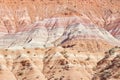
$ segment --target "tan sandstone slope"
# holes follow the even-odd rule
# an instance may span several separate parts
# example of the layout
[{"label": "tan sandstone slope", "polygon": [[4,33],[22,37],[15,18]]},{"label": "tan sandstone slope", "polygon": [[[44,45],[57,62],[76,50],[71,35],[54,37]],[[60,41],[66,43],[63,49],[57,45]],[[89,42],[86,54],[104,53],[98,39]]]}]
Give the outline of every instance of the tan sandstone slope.
[{"label": "tan sandstone slope", "polygon": [[19,50],[3,49],[0,50],[0,80],[91,80],[92,78],[93,72],[92,68],[96,65],[97,61],[98,61],[105,55],[101,52],[95,52],[97,53],[89,52],[81,52],[77,50],[74,47],[73,49],[69,48],[63,48],[59,46],[60,47],[44,49],[36,48],[28,49],[24,48]]}]

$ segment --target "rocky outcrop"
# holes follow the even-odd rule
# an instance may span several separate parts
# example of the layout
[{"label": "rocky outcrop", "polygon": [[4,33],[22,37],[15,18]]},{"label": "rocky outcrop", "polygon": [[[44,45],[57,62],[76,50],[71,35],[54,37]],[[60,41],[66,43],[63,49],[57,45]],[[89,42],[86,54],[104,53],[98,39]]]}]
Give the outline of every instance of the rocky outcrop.
[{"label": "rocky outcrop", "polygon": [[120,78],[120,73],[119,75],[120,71],[119,69],[120,63],[120,47],[116,47],[111,49],[107,52],[106,53],[106,54],[104,58],[98,62],[96,68],[94,69],[96,73],[95,74],[92,80],[119,80]]}]

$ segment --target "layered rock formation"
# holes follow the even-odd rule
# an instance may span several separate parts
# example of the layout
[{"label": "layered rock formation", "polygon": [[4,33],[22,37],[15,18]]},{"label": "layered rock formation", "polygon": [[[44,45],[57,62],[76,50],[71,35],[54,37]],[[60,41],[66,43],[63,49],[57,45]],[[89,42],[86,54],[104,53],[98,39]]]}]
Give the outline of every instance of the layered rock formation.
[{"label": "layered rock formation", "polygon": [[[70,40],[77,40],[81,45],[85,43],[85,44],[90,43],[90,44],[94,43],[96,45],[101,48],[103,46],[99,44],[105,43],[103,44],[106,46],[112,46],[119,45],[120,43],[117,39],[116,39],[108,32],[104,29],[103,28],[99,28],[95,25],[91,23],[92,24],[88,24],[86,23],[80,19],[76,17],[67,18],[57,18],[47,19],[41,22],[36,22],[38,23],[34,24],[32,28],[27,30],[27,31],[20,32],[12,34],[3,34],[1,33],[0,45],[1,45],[0,47],[9,48],[15,48],[30,47],[28,48],[35,47],[45,47],[56,46],[68,43],[69,42],[75,42]],[[90,42],[88,42],[84,40],[88,40]],[[81,42],[82,40],[86,42]],[[91,42],[92,41],[94,42]]]},{"label": "layered rock formation", "polygon": [[[109,43],[113,45],[117,45],[120,43],[113,37],[114,35],[118,40],[119,38],[119,9],[119,4],[120,2],[116,0],[115,1],[111,1],[107,0],[108,1],[95,0],[97,1],[89,0],[84,1],[80,0],[71,1],[69,0],[60,0],[62,1],[56,0],[49,1],[43,0],[42,1],[36,0],[10,0],[12,1],[5,0],[1,0],[0,15],[0,29],[1,35],[0,42],[2,47],[8,47],[8,48],[12,46],[19,47],[23,46],[28,47],[45,47],[54,46],[62,43],[70,37],[75,37],[79,36],[84,39],[89,38],[87,39],[95,38],[95,39],[99,38],[104,40],[105,38],[105,42],[111,42]],[[107,32],[108,31],[113,35],[112,37],[108,32]],[[105,31],[105,30],[101,28],[106,28],[107,31]],[[73,30],[73,31],[70,30],[74,29]]]},{"label": "layered rock formation", "polygon": [[98,25],[99,27],[103,27],[109,31],[111,33],[117,38],[119,38],[119,32],[120,10],[120,1],[118,0],[105,0],[107,1],[101,0],[73,0],[75,1],[67,0],[30,0],[9,0],[11,1],[5,0],[0,0],[0,21],[0,32],[13,33],[20,32],[25,30],[31,27],[33,23],[34,23],[37,21],[43,20],[46,18],[64,17],[74,16],[78,16],[79,17],[87,23],[91,23],[91,22]]},{"label": "layered rock formation", "polygon": [[[104,69],[106,72],[106,65],[110,70],[111,77],[107,74],[108,79],[113,80],[114,75],[118,74],[118,72],[114,72],[115,69],[119,70],[115,63],[117,61],[119,56],[113,59],[116,59],[110,62],[106,59],[110,58],[111,61],[116,55],[111,58],[110,54],[101,61],[99,62],[104,56],[104,52],[108,50],[117,45],[118,47],[120,44],[120,40],[119,42],[120,36],[120,23],[119,25],[120,19],[120,0],[0,0],[0,57],[0,80],[93,80],[100,80],[107,79],[104,75]],[[97,69],[93,79],[94,70],[93,69],[97,62],[98,62]],[[101,64],[103,63],[105,59],[105,63]],[[112,63],[112,68],[110,67]],[[103,70],[103,72],[100,71]],[[111,50],[110,53],[111,55]]]}]

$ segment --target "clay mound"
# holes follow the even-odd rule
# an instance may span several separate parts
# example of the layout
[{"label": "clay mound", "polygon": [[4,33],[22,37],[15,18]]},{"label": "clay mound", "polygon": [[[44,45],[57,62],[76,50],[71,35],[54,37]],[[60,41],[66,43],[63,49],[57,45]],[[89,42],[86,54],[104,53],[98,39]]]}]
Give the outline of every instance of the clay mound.
[{"label": "clay mound", "polygon": [[104,58],[98,62],[96,68],[93,70],[95,70],[95,74],[92,80],[119,80],[120,78],[120,74],[119,76],[120,71],[120,67],[119,69],[120,63],[120,47],[116,47],[111,49],[107,52],[106,53],[106,54]]}]

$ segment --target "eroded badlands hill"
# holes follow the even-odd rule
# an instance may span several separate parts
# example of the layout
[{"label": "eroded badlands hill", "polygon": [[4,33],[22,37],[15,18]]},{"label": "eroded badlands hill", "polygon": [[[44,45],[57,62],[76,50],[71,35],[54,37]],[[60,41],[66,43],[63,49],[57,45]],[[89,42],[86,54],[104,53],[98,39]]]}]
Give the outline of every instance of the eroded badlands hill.
[{"label": "eroded badlands hill", "polygon": [[119,6],[120,2],[119,0],[0,0],[0,30],[1,32],[12,33],[20,32],[29,28],[33,27],[33,24],[36,22],[43,20],[47,18],[65,17],[72,17],[77,16],[83,20],[86,22],[84,23],[93,23],[99,26],[99,27],[103,27],[106,29],[113,35],[117,38],[119,39],[120,29],[119,31],[120,25],[120,4]]},{"label": "eroded badlands hill", "polygon": [[119,22],[120,16],[119,12],[120,4],[119,6],[120,1],[118,0],[105,0],[107,1],[99,0],[8,0],[0,0],[0,48],[1,46],[5,48],[14,47],[42,47],[56,46],[65,42],[66,40],[75,38],[77,37],[81,39],[96,39],[104,42],[108,45],[119,45],[120,43],[117,39],[119,39]]},{"label": "eroded badlands hill", "polygon": [[60,47],[44,49],[36,48],[28,49],[24,48],[19,50],[3,49],[0,49],[0,80],[91,80],[92,78],[93,71],[92,69],[97,62],[98,61],[101,59],[104,54],[100,52],[93,53],[87,52],[81,52],[76,49],[77,48],[70,49],[72,48],[63,48],[59,46]]},{"label": "eroded badlands hill", "polygon": [[[93,69],[97,62],[104,57],[104,52],[108,50],[117,45],[120,45],[120,40],[119,42],[120,34],[120,1],[118,0],[0,0],[0,80],[92,80],[94,72]],[[97,71],[94,79],[100,79],[101,75],[99,75],[99,70]],[[106,62],[105,65],[109,65]]]},{"label": "eroded badlands hill", "polygon": [[[71,17],[67,18],[54,18],[43,20],[45,21],[37,22],[35,23],[32,28],[28,29],[25,31],[20,32],[12,34],[1,33],[0,40],[0,47],[3,48],[19,48],[26,47],[30,48],[39,47],[45,48],[46,47],[56,46],[68,43],[69,42],[74,42],[74,40],[76,45],[76,39],[79,43],[79,44],[84,46],[84,45],[86,46],[85,50],[87,47],[87,43],[89,46],[89,42],[90,44],[94,44],[90,46],[93,46],[94,48],[99,47],[101,49],[108,48],[107,46],[112,46],[119,45],[120,43],[116,38],[115,38],[108,32],[105,29],[101,28],[100,28],[94,24],[90,23],[88,24],[84,21],[77,17]],[[107,47],[102,48],[102,46],[106,46]],[[94,46],[93,45],[96,45],[96,47]],[[102,44],[104,45],[101,45]]]}]

